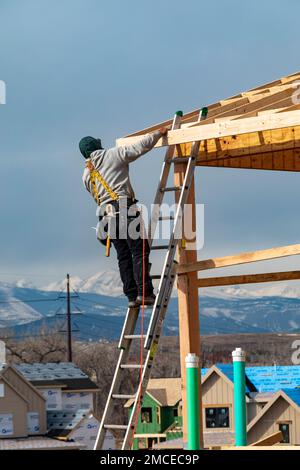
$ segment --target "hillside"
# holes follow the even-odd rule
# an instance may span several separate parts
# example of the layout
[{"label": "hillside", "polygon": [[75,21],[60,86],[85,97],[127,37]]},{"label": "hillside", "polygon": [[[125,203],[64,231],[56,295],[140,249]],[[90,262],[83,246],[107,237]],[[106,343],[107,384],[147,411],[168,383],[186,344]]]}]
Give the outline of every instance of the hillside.
[{"label": "hillside", "polygon": [[[199,301],[201,320],[201,330],[204,335],[238,334],[245,333],[297,333],[300,329],[300,299],[298,291],[282,285],[277,288],[271,287],[251,291],[239,288],[215,289],[204,289],[200,292]],[[77,338],[84,341],[96,341],[100,339],[114,340],[118,338],[126,310],[126,299],[120,294],[121,290],[118,273],[113,272],[104,274],[99,273],[85,280],[77,278],[71,280],[73,289],[72,297],[73,327],[78,331]],[[14,335],[20,336],[39,332],[42,325],[64,329],[66,305],[66,297],[64,292],[65,280],[50,284],[40,289],[22,282],[14,284],[0,284],[0,328],[12,330]],[[174,296],[171,300],[164,328],[164,334],[168,336],[178,335],[178,313],[177,300]],[[145,315],[149,318],[149,310]]]}]

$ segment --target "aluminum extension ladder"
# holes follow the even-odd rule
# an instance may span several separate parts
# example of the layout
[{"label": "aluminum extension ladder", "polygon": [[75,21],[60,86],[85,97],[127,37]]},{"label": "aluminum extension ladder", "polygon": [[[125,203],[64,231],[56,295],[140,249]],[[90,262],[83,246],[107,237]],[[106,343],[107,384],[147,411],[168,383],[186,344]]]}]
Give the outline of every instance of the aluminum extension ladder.
[{"label": "aluminum extension ladder", "polygon": [[[133,441],[135,429],[135,422],[140,411],[139,407],[147,387],[164,320],[171,295],[176,275],[175,268],[175,259],[176,249],[179,241],[177,236],[182,222],[182,216],[192,182],[196,161],[200,146],[200,140],[192,144],[190,157],[174,157],[175,145],[169,146],[165,155],[151,216],[150,231],[148,239],[151,250],[160,250],[165,249],[166,253],[161,275],[150,276],[154,279],[159,279],[159,284],[155,302],[151,314],[146,336],[135,334],[139,313],[139,308],[128,308],[118,346],[120,351],[112,383],[93,450],[101,450],[104,441],[106,430],[121,430],[125,433],[122,445],[122,450],[129,450]],[[120,394],[120,387],[125,369],[138,369],[142,370],[142,376],[134,395]],[[173,220],[173,227],[170,240],[168,245],[153,245],[153,237],[158,221],[167,219]],[[116,402],[123,403],[129,399],[134,400],[132,411],[127,424],[111,424],[112,413]],[[160,215],[160,209],[165,193],[171,191],[180,191],[175,215],[165,217]],[[172,163],[186,163],[186,170],[182,186],[176,187],[166,187]],[[146,354],[143,365],[127,363],[133,339],[144,341],[144,353]],[[182,112],[178,111],[174,116],[171,130],[180,129]],[[202,108],[199,113],[198,122],[206,118],[207,114],[207,108]]]}]

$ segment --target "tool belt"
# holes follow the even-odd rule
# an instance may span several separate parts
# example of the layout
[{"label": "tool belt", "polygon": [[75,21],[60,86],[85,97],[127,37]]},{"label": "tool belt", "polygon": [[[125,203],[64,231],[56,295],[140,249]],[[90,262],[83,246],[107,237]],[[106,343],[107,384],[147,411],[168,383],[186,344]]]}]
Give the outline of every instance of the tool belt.
[{"label": "tool belt", "polygon": [[[97,204],[100,208],[101,203],[99,193],[97,187],[97,180],[109,195],[112,201],[104,206],[103,213],[99,217],[99,222],[105,217],[110,218],[118,216],[120,211],[119,202],[119,196],[108,184],[98,170],[96,170],[90,159],[86,164],[86,166],[90,172],[90,178],[91,184],[92,194]],[[110,223],[108,219],[107,228],[103,232],[100,237],[97,230],[97,237],[100,242],[101,243],[106,246],[106,256],[108,257],[110,254],[111,241],[110,232]],[[135,199],[127,199],[127,208],[128,208],[137,202]]]},{"label": "tool belt", "polygon": [[108,238],[110,241],[116,238],[119,238],[120,232],[124,234],[126,229],[126,234],[127,236],[128,223],[132,220],[137,218],[140,214],[139,208],[135,205],[137,201],[136,199],[126,199],[126,204],[124,207],[122,204],[122,197],[119,201],[112,201],[102,206],[101,207],[101,214],[99,214],[99,223],[103,223],[102,224],[101,230],[97,230],[97,237],[100,242],[107,247],[107,242]]}]

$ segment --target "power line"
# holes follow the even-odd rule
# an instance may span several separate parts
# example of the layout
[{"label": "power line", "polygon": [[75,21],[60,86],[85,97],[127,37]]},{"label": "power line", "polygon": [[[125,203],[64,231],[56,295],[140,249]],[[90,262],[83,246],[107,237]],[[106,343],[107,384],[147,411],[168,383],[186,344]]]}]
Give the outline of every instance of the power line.
[{"label": "power line", "polygon": [[58,296],[57,298],[51,299],[42,299],[44,298],[38,299],[24,299],[12,300],[0,301],[1,304],[20,303],[26,303],[43,302],[48,302],[57,301],[61,299]]}]

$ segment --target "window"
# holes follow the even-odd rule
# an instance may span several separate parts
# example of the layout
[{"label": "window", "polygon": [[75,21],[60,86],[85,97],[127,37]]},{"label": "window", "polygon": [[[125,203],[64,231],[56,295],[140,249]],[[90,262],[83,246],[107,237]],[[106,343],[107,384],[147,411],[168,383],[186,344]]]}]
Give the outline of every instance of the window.
[{"label": "window", "polygon": [[141,411],[141,422],[144,423],[152,423],[152,410],[149,406],[149,408],[142,408]]},{"label": "window", "polygon": [[205,409],[206,417],[206,428],[212,429],[215,428],[228,428],[230,427],[229,418],[229,408],[227,407],[217,407],[213,408],[207,408]]},{"label": "window", "polygon": [[290,443],[290,435],[289,424],[281,423],[279,423],[279,431],[281,431],[283,436],[283,441],[282,439],[281,443]]}]

